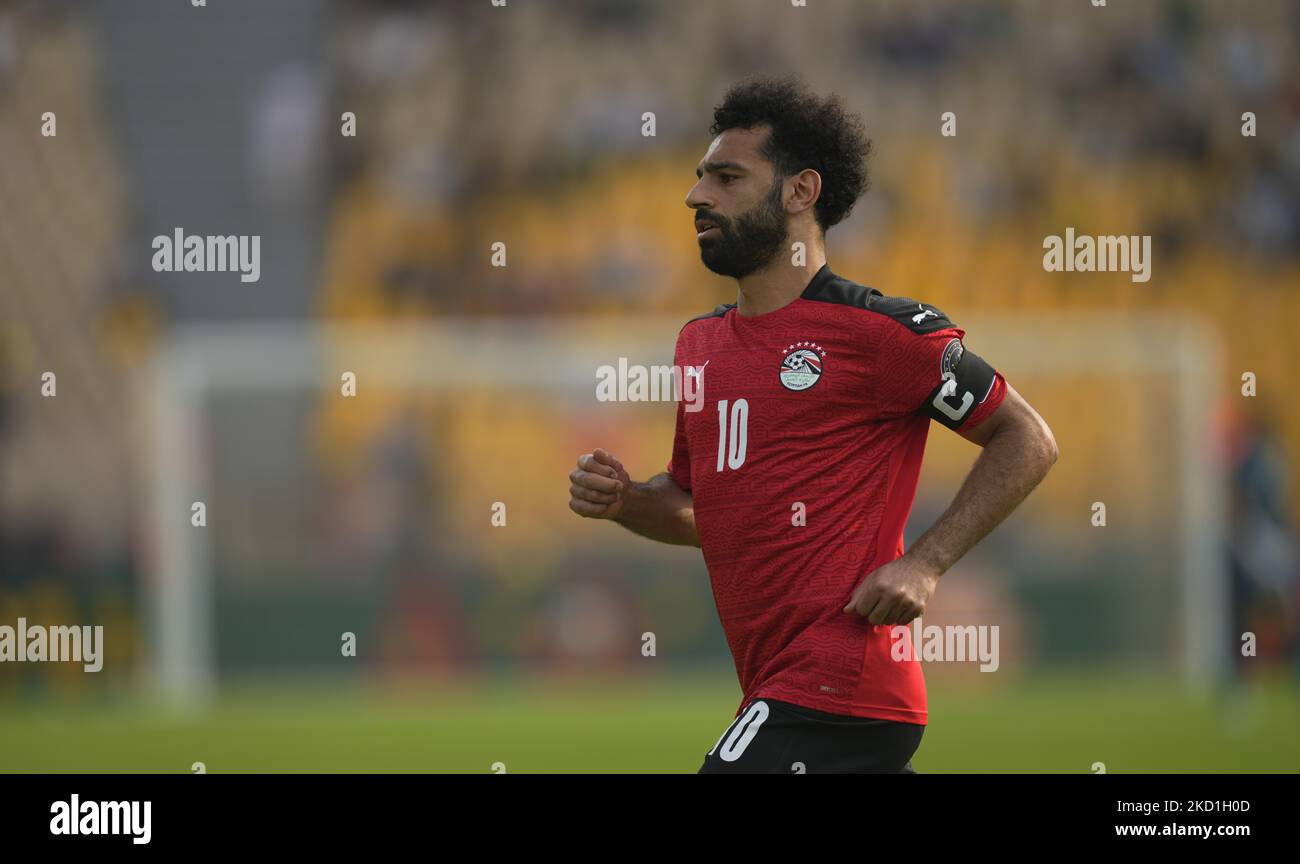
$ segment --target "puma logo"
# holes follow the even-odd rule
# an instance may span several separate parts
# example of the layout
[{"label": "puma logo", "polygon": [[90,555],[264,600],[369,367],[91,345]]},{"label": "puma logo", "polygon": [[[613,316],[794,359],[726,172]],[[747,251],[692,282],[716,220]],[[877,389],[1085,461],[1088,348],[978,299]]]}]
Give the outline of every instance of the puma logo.
[{"label": "puma logo", "polygon": [[927,310],[920,304],[918,304],[918,308],[922,310],[920,313],[912,316],[912,320],[915,324],[919,324],[927,317],[940,317],[932,310]]},{"label": "puma logo", "polygon": [[696,367],[690,366],[686,367],[686,374],[699,380],[705,367],[707,367],[709,361],[706,360],[702,366]]}]

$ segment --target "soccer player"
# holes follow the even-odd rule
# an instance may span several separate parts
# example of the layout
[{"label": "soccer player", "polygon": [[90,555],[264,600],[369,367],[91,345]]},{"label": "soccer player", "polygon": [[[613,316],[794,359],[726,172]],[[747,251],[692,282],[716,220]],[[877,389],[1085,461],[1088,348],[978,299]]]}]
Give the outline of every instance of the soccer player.
[{"label": "soccer player", "polygon": [[[667,471],[634,483],[620,461],[603,448],[582,456],[570,476],[571,509],[583,517],[609,519],[655,541],[701,547],[743,695],[736,717],[706,756],[700,772],[909,772],[927,720],[925,686],[917,659],[894,660],[890,630],[923,614],[942,574],[1017,507],[1057,460],[1056,442],[1046,423],[986,361],[963,345],[964,332],[932,305],[866,288],[828,269],[824,233],[845,218],[868,185],[866,163],[871,147],[860,120],[845,111],[837,97],[819,98],[794,79],[756,78],[734,86],[715,110],[711,143],[696,171],[698,180],[687,196],[704,266],[738,281],[737,300],[686,322],[678,336],[674,363],[694,378],[704,410],[678,402],[675,438]],[[983,449],[944,515],[904,552],[903,537],[932,419]]]}]

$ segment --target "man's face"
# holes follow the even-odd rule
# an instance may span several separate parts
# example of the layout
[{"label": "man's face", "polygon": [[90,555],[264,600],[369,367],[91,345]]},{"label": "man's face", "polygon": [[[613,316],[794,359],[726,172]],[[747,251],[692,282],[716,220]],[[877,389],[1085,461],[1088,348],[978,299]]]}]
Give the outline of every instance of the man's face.
[{"label": "man's face", "polygon": [[710,270],[721,275],[740,278],[762,268],[784,248],[788,227],[782,196],[784,183],[775,180],[773,165],[760,154],[760,148],[769,133],[769,126],[759,126],[752,130],[730,129],[716,137],[697,168],[698,181],[687,196],[686,205],[695,211],[694,217],[703,264]]}]

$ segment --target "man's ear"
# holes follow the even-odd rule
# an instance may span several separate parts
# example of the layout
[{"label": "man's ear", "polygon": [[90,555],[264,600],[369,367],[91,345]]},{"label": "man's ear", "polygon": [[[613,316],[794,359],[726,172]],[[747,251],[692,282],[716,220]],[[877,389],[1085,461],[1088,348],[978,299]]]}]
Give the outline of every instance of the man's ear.
[{"label": "man's ear", "polygon": [[820,196],[821,186],[821,177],[814,169],[805,169],[791,179],[793,192],[791,200],[792,205],[797,203],[798,208],[797,212],[802,212],[813,207]]}]

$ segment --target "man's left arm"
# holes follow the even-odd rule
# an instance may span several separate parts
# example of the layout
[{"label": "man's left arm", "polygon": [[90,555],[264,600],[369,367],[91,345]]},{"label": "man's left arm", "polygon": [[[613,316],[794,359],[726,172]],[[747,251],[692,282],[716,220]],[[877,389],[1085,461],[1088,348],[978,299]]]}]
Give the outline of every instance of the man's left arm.
[{"label": "man's left arm", "polygon": [[1058,451],[1054,436],[1042,417],[1007,383],[1005,399],[989,416],[972,429],[957,429],[959,435],[984,448],[948,509],[902,556],[873,571],[856,588],[844,611],[866,616],[874,625],[905,624],[924,612],[941,575],[1010,514],[1040,482],[1057,459]]}]

